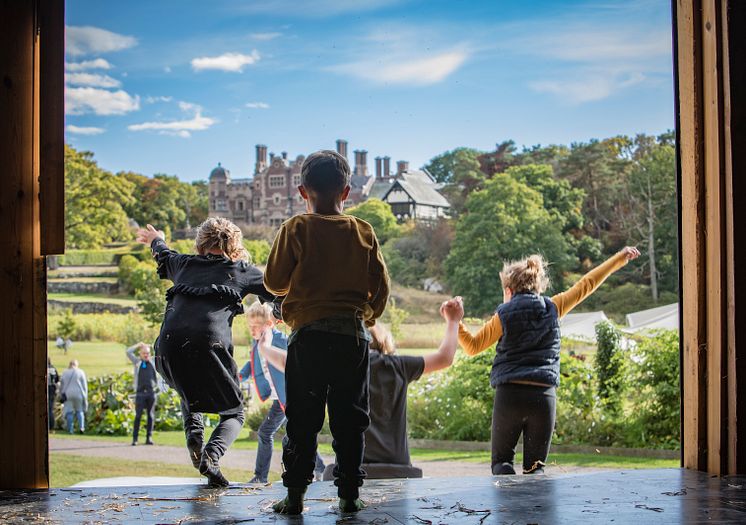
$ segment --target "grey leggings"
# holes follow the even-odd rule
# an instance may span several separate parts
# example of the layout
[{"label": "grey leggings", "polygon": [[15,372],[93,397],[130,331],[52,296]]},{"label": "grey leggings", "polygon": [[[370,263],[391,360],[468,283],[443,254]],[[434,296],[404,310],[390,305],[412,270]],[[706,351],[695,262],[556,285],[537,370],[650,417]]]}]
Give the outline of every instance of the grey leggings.
[{"label": "grey leggings", "polygon": [[[209,453],[212,458],[216,460],[222,457],[230,446],[238,436],[243,426],[244,420],[243,406],[239,408],[219,414],[219,421],[212,433],[208,442],[204,447],[205,452]],[[198,443],[202,443],[204,436],[204,426],[203,415],[200,413],[191,413],[182,399],[181,405],[184,428],[187,440],[192,440]]]},{"label": "grey leggings", "polygon": [[535,473],[542,472],[547,458],[555,423],[556,403],[556,388],[510,383],[496,386],[492,422],[492,474],[515,474],[513,466],[516,446],[521,433],[523,433],[523,473]]}]

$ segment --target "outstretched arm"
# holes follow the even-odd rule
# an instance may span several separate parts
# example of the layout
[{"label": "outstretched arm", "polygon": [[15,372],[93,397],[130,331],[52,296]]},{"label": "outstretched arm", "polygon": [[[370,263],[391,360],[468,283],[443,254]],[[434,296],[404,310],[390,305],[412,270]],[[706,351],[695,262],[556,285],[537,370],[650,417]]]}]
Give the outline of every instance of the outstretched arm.
[{"label": "outstretched arm", "polygon": [[636,247],[627,246],[603,263],[589,272],[568,290],[552,297],[552,300],[557,307],[560,318],[568,313],[590,295],[612,274],[627,264],[628,261],[635,259],[641,254]]},{"label": "outstretched arm", "polygon": [[284,372],[286,367],[287,351],[279,348],[272,345],[273,337],[272,329],[265,329],[258,343],[259,350],[268,362],[280,371]]},{"label": "outstretched arm", "polygon": [[424,356],[424,365],[423,374],[429,373],[449,367],[453,362],[454,357],[458,344],[458,332],[459,322],[463,317],[463,305],[461,297],[456,297],[441,304],[440,312],[447,324],[445,336],[438,350],[430,354]]},{"label": "outstretched arm", "polygon": [[499,316],[495,313],[492,318],[480,328],[478,332],[474,335],[471,334],[463,323],[459,323],[458,332],[458,336],[459,342],[467,355],[473,356],[478,354],[497,343],[503,333],[503,330]]}]

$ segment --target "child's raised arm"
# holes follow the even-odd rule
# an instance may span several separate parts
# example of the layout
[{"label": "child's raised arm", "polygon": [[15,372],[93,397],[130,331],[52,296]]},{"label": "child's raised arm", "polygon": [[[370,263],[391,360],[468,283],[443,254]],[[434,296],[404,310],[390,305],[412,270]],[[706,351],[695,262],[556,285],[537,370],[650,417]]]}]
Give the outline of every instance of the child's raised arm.
[{"label": "child's raised arm", "polygon": [[464,314],[462,299],[461,297],[456,297],[441,304],[440,312],[447,324],[445,336],[437,352],[432,353],[424,356],[424,365],[423,374],[430,373],[451,366],[458,344],[458,329],[459,323]]},{"label": "child's raised arm", "polygon": [[286,370],[287,351],[276,347],[272,345],[273,339],[273,333],[271,329],[265,329],[258,342],[258,348],[261,353],[274,367],[283,372]]},{"label": "child's raised arm", "polygon": [[559,318],[563,317],[590,295],[612,274],[627,264],[628,261],[635,259],[641,254],[636,247],[627,246],[603,263],[589,272],[568,290],[552,297],[552,300],[557,307]]}]

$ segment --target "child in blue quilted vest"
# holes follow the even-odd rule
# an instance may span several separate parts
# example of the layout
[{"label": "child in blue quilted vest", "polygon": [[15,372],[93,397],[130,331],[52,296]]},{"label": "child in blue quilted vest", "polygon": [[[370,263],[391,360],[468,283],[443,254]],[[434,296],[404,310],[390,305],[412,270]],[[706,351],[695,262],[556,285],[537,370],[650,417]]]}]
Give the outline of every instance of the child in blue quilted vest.
[{"label": "child in blue quilted vest", "polygon": [[[260,401],[273,400],[268,413],[258,430],[258,447],[254,475],[248,483],[267,483],[272,456],[275,434],[286,421],[285,412],[286,391],[285,386],[285,360],[287,352],[287,336],[275,327],[272,305],[263,304],[257,301],[247,308],[246,317],[250,332],[254,340],[249,359],[239,373],[241,381],[251,377]],[[318,480],[326,467],[317,452],[315,473]],[[259,342],[265,334],[271,343],[260,348]]]},{"label": "child in blue quilted vest", "polygon": [[497,343],[490,379],[491,386],[495,389],[492,424],[492,474],[516,474],[513,465],[516,444],[523,433],[523,474],[543,473],[554,429],[556,410],[556,389],[559,385],[560,335],[559,320],[598,288],[607,277],[641,254],[635,247],[626,247],[583,277],[568,290],[550,297],[542,295],[549,285],[545,262],[539,254],[519,261],[506,263],[500,273],[504,300],[493,317],[473,336],[461,322],[459,329],[459,342],[468,355],[475,355]]}]

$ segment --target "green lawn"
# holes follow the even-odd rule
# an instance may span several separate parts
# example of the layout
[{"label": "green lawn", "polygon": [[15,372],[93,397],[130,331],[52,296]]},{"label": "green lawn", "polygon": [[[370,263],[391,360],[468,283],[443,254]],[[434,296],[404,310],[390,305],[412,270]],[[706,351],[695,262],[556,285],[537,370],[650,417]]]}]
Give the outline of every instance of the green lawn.
[{"label": "green lawn", "polygon": [[48,279],[48,282],[54,283],[55,282],[68,282],[72,281],[76,282],[95,283],[99,282],[108,283],[116,283],[119,279],[116,277],[90,277],[92,276],[84,277],[71,276],[67,277],[53,277]]},{"label": "green lawn", "polygon": [[79,274],[95,276],[107,276],[116,277],[118,273],[118,266],[110,265],[104,265],[100,266],[67,266],[61,267],[55,270],[48,270],[48,278],[54,278],[63,275],[74,275]]},{"label": "green lawn", "polygon": [[[560,467],[565,466],[569,467],[574,466],[621,469],[664,468],[676,468],[680,465],[677,459],[661,459],[606,455],[602,454],[558,453],[550,453],[549,463]],[[413,461],[459,461],[479,463],[490,463],[490,451],[453,451],[449,450],[413,448],[409,450]],[[156,444],[182,447],[186,446],[183,432],[177,431],[155,432],[153,438]],[[233,446],[238,449],[255,450],[258,442],[249,438],[249,429],[244,428]],[[130,443],[131,436],[92,436],[85,435],[84,439]],[[330,444],[319,444],[319,451],[324,455],[334,455]],[[80,436],[70,435],[59,432],[53,435],[60,438],[80,438]],[[275,442],[275,448],[279,450],[282,444],[278,438]],[[520,464],[523,456],[519,453],[516,457],[516,463]],[[207,433],[211,432],[208,427]]]},{"label": "green lawn", "polygon": [[130,306],[135,307],[137,304],[133,298],[126,296],[116,296],[101,294],[79,294],[57,293],[48,293],[48,299],[69,302],[90,302],[115,304],[123,306]]},{"label": "green lawn", "polygon": [[48,341],[48,354],[60,374],[65,370],[72,359],[77,359],[80,367],[86,374],[90,378],[117,372],[132,371],[132,365],[125,355],[125,345],[111,342],[74,342],[67,354],[61,349],[56,347],[54,341]]},{"label": "green lawn", "polygon": [[[83,481],[104,478],[130,476],[146,477],[157,476],[195,478],[201,476],[193,467],[157,462],[134,461],[112,458],[89,457],[52,452],[49,459],[50,467],[50,486],[55,487],[66,487]],[[231,480],[244,482],[248,480],[248,469],[242,469],[222,468],[223,473]],[[280,478],[275,473],[270,473],[270,481],[275,481]]]}]

